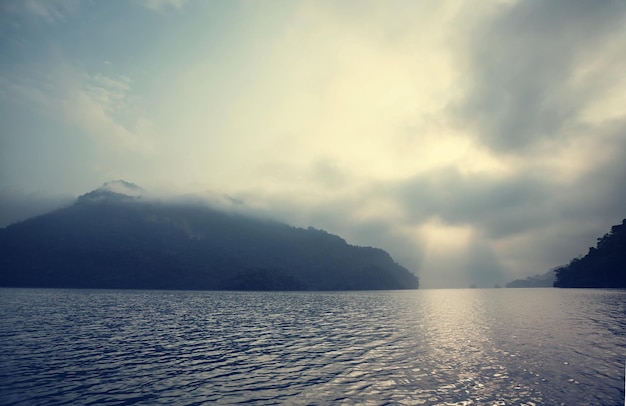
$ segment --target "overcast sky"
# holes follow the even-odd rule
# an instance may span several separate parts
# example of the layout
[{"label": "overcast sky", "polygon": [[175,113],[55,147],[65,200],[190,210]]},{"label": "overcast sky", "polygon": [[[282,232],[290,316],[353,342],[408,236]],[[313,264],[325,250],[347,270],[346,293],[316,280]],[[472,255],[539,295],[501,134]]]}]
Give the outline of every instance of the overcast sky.
[{"label": "overcast sky", "polygon": [[0,226],[59,204],[113,179],[125,179],[155,193],[227,195],[242,201],[247,208],[297,226],[313,226],[340,235],[352,244],[378,246],[390,252],[394,259],[420,276],[422,287],[491,286],[546,271],[584,253],[603,234],[626,217],[626,2],[622,0],[430,1],[193,1],[177,0],[89,1],[3,0],[0,9]]}]

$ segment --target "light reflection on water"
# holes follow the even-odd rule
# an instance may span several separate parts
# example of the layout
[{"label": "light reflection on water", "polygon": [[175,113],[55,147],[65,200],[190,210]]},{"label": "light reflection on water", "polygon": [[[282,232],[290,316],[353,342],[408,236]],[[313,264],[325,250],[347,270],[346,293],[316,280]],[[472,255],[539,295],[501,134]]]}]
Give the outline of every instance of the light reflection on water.
[{"label": "light reflection on water", "polygon": [[299,404],[415,404],[419,405],[570,404],[620,404],[624,398],[624,363],[626,352],[626,291],[533,289],[433,290],[395,292],[287,293],[107,291],[0,289],[0,404],[200,404],[204,403]]}]

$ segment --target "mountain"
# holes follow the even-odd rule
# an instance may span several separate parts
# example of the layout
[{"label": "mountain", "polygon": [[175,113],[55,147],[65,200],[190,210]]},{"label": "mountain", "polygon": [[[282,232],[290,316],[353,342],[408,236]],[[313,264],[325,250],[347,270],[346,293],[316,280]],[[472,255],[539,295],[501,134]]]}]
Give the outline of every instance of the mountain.
[{"label": "mountain", "polygon": [[195,203],[164,203],[143,198],[143,189],[124,181],[114,181],[79,197],[71,206],[0,229],[0,286],[76,288],[237,290],[343,290],[414,289],[418,287],[418,278],[393,260],[387,252],[377,248],[352,246],[339,237],[314,228],[302,229],[275,222],[222,211]]},{"label": "mountain", "polygon": [[514,280],[504,285],[508,288],[526,288],[549,287],[553,287],[554,282],[556,277],[555,274],[555,270],[550,270],[544,274],[540,274],[528,277],[524,279],[520,279]]},{"label": "mountain", "polygon": [[585,257],[573,259],[568,265],[556,269],[556,276],[555,287],[570,288],[626,288],[626,218],[621,224],[613,226],[610,232],[598,239],[596,247],[591,247]]},{"label": "mountain", "polygon": [[97,189],[86,194],[80,197],[82,199],[96,199],[101,198],[118,199],[139,198],[146,194],[144,190],[136,184],[122,180],[117,180],[115,181],[107,182]]}]

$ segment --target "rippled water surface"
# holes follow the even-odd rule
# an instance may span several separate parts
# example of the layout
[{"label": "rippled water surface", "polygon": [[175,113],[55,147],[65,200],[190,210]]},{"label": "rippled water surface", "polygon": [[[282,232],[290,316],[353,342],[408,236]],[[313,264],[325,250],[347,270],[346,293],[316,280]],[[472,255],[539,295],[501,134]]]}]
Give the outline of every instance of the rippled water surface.
[{"label": "rippled water surface", "polygon": [[233,404],[409,404],[414,405],[595,404],[623,404],[626,349],[626,291],[536,289],[430,290],[396,292],[286,293],[43,290],[0,289],[0,405],[104,404],[168,404],[185,405],[210,403]]}]

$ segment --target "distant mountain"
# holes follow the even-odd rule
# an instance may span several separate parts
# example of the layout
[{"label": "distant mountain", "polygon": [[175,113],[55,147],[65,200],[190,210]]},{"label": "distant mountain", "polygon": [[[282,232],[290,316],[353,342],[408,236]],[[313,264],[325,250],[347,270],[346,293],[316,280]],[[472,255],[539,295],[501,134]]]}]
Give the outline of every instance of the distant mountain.
[{"label": "distant mountain", "polygon": [[549,287],[553,287],[556,277],[555,270],[550,270],[544,274],[540,274],[528,277],[524,279],[518,279],[510,282],[505,285],[508,288],[526,288]]},{"label": "distant mountain", "polygon": [[621,224],[613,226],[610,232],[599,238],[596,247],[592,247],[584,257],[574,259],[567,265],[556,269],[556,276],[555,287],[570,288],[626,288],[626,218]]},{"label": "distant mountain", "polygon": [[339,237],[321,230],[296,228],[277,222],[230,213],[193,203],[164,203],[144,199],[142,188],[124,181],[114,181],[79,197],[71,206],[0,229],[0,286],[75,288],[237,290],[343,290],[418,289],[418,278],[393,260],[385,251],[376,248],[351,246]]}]

